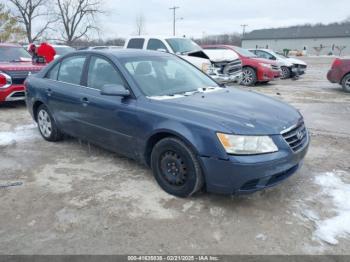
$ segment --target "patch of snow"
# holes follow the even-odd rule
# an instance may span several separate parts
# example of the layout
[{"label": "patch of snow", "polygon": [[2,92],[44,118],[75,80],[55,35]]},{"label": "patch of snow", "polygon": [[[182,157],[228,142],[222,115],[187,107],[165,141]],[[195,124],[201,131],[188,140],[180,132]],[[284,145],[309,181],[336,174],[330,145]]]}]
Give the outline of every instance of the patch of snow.
[{"label": "patch of snow", "polygon": [[335,212],[335,216],[324,220],[320,220],[316,221],[317,228],[313,236],[324,241],[330,244],[335,245],[339,243],[337,238],[342,237],[348,237],[350,234],[350,185],[342,181],[341,176],[349,176],[349,174],[345,172],[341,171],[336,171],[334,172],[328,172],[319,176],[315,177],[315,183],[322,187],[322,195],[325,196],[330,197],[335,207],[330,209]]},{"label": "patch of snow", "polygon": [[260,240],[265,241],[267,238],[268,237],[264,234],[258,234],[255,238],[257,239],[255,240]]},{"label": "patch of snow", "polygon": [[36,129],[36,124],[32,124],[28,125],[20,126],[16,128],[12,132],[8,131],[4,132],[0,132],[0,147],[4,147],[13,145],[19,142],[24,142],[30,140],[36,139],[40,137],[39,133]]}]

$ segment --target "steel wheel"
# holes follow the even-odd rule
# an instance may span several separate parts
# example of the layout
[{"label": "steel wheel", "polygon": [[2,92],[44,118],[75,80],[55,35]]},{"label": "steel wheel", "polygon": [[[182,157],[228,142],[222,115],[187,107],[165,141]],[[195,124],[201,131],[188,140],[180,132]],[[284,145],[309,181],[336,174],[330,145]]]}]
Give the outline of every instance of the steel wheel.
[{"label": "steel wheel", "polygon": [[177,186],[181,187],[182,186],[186,183],[187,177],[187,168],[184,162],[184,161],[180,155],[172,151],[168,151],[163,154],[159,160],[159,167],[162,173],[163,178],[171,185],[173,186]]},{"label": "steel wheel", "polygon": [[51,119],[48,113],[43,109],[41,109],[38,114],[38,122],[39,128],[41,132],[44,137],[48,138],[51,136],[52,132],[52,126]]}]

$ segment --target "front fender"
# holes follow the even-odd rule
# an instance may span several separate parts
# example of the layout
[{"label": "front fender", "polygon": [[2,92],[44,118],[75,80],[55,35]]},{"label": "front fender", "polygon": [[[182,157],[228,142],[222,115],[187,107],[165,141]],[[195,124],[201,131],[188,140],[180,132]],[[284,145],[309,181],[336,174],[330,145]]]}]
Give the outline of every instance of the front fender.
[{"label": "front fender", "polygon": [[151,138],[159,134],[166,133],[178,137],[191,147],[198,156],[206,157],[210,157],[222,159],[229,159],[224,149],[220,143],[214,131],[206,129],[205,128],[186,123],[181,123],[169,120],[167,120],[157,124],[151,133],[147,135],[144,141],[144,148],[146,147]]}]

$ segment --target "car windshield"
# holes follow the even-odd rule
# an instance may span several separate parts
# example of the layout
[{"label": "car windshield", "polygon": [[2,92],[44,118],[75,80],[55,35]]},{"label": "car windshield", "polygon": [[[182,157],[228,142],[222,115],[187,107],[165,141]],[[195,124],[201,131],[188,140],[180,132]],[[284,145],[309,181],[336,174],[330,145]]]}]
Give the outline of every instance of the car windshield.
[{"label": "car windshield", "polygon": [[54,48],[56,52],[56,54],[61,56],[75,51],[75,49],[71,47],[56,46],[55,48],[54,46]]},{"label": "car windshield", "polygon": [[18,62],[31,60],[31,56],[30,55],[24,48],[20,47],[2,46],[4,47],[0,47],[0,62]]},{"label": "car windshield", "polygon": [[249,50],[238,47],[233,47],[234,50],[239,54],[245,57],[258,57],[253,53],[249,51]]},{"label": "car windshield", "polygon": [[149,97],[162,96],[172,96],[177,94],[188,95],[198,92],[204,92],[206,89],[217,88],[218,84],[195,67],[179,58],[175,56],[146,56],[140,57],[124,58],[120,60],[123,65],[132,76],[144,94]]},{"label": "car windshield", "polygon": [[172,49],[174,53],[178,53],[182,54],[185,53],[194,52],[202,50],[198,45],[191,40],[190,39],[182,38],[168,38],[170,39],[166,39],[167,43],[169,44]]}]

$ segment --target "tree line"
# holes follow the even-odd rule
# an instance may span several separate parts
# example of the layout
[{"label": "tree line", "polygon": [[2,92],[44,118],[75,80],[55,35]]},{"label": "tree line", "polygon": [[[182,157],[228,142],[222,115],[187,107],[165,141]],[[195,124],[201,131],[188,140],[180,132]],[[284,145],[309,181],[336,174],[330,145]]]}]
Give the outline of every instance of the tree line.
[{"label": "tree line", "polygon": [[5,4],[0,3],[0,42],[15,41],[19,41],[25,38],[28,43],[45,40],[51,40],[63,42],[70,45],[79,40],[88,38],[91,32],[99,30],[96,24],[96,17],[104,12],[102,8],[103,0],[12,0],[7,0]]}]

